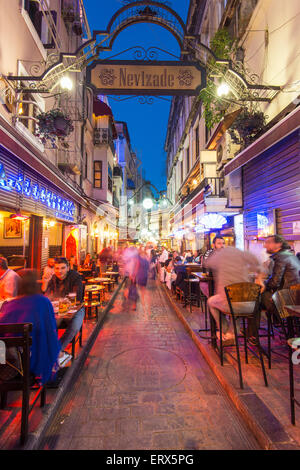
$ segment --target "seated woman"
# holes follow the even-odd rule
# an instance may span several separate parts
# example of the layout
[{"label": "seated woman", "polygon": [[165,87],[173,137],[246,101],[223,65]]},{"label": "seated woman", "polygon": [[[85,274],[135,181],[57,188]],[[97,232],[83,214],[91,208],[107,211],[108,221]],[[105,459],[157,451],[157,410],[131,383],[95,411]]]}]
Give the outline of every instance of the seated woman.
[{"label": "seated woman", "polygon": [[77,263],[76,258],[74,255],[72,255],[69,260],[69,264],[70,270],[78,271],[78,267]]},{"label": "seated woman", "polygon": [[53,308],[49,299],[39,293],[39,287],[37,281],[38,277],[37,272],[29,269],[25,269],[18,272],[20,278],[18,283],[17,296],[10,301],[3,304],[0,313],[0,323],[32,323],[33,327],[32,332],[32,343],[30,355],[30,371],[43,385],[51,379],[53,366],[57,363],[58,358],[61,347],[58,337],[55,317]]},{"label": "seated woman", "polygon": [[91,262],[91,257],[90,253],[87,253],[84,261],[82,265],[83,268],[85,269],[89,269],[91,266],[92,260]]}]

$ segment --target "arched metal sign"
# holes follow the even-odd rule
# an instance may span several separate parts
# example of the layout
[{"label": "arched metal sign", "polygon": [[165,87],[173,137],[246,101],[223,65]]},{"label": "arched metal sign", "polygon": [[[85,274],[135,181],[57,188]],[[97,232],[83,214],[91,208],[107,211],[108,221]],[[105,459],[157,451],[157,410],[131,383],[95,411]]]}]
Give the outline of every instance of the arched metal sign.
[{"label": "arched metal sign", "polygon": [[87,84],[92,87],[96,93],[113,95],[114,94],[120,95],[124,94],[149,95],[197,95],[201,89],[205,87],[205,69],[199,65],[191,62],[171,61],[166,61],[162,62],[156,61],[103,61],[99,60],[93,62],[87,69]]}]

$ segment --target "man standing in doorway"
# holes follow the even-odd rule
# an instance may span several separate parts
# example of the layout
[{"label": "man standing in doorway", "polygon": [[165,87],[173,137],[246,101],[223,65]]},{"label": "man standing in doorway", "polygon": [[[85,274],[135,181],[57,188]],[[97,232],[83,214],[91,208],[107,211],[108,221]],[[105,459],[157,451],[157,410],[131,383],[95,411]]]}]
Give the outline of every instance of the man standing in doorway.
[{"label": "man standing in doorway", "polygon": [[[203,259],[202,261],[203,267],[205,267],[205,263],[209,258],[212,254],[217,252],[225,247],[225,241],[223,237],[219,235],[218,235],[216,236],[215,236],[212,242],[212,249],[205,251],[207,252],[203,255]],[[208,298],[209,296],[209,292],[208,283],[206,282],[200,282],[200,288],[203,294]]]}]

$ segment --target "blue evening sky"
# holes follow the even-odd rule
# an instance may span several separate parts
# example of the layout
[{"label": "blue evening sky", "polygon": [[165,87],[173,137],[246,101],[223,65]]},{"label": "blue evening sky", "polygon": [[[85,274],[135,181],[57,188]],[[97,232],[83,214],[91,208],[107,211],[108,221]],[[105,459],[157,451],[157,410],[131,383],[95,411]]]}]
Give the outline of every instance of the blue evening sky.
[{"label": "blue evening sky", "polygon": [[[139,103],[137,97],[132,97],[123,101],[116,101],[116,97],[110,97],[109,102],[116,121],[127,121],[132,147],[142,162],[142,167],[145,172],[145,177],[160,190],[166,189],[166,155],[164,148],[171,97],[167,97],[163,100],[155,97],[152,105]],[[122,51],[134,46],[141,46],[146,49],[155,46],[179,56],[179,46],[176,40],[167,30],[154,24],[146,23],[131,26],[120,33],[115,42],[112,51],[104,53],[99,58],[107,58]],[[126,3],[119,0],[84,0],[87,16],[91,31],[96,30],[106,30],[109,21],[114,13]],[[176,11],[185,23],[189,5],[189,0],[172,0],[167,4]],[[115,59],[134,59],[133,50],[121,55]],[[176,60],[174,57],[161,53],[158,60]]]}]

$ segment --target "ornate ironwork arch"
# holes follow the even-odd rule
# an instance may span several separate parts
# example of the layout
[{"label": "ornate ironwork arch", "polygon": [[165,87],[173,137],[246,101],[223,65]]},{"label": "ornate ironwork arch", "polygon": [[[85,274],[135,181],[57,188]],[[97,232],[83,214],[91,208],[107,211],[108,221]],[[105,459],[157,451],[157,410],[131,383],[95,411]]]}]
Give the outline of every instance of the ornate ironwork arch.
[{"label": "ornate ironwork arch", "polygon": [[156,1],[135,1],[121,8],[114,14],[109,23],[107,29],[107,33],[110,35],[108,47],[112,48],[114,42],[118,35],[125,29],[133,24],[142,23],[151,23],[156,24],[165,28],[174,36],[182,51],[184,48],[184,39],[186,35],[186,26],[178,14],[168,6]]},{"label": "ornate ironwork arch", "polygon": [[114,14],[109,22],[106,30],[94,30],[92,39],[84,43],[73,53],[55,53],[49,55],[42,70],[40,61],[37,68],[31,67],[31,72],[36,75],[14,76],[8,76],[4,77],[17,93],[29,91],[33,93],[51,93],[56,86],[59,80],[66,72],[75,73],[81,72],[98,58],[102,51],[111,51],[116,39],[121,32],[134,24],[141,23],[151,23],[159,25],[169,31],[178,42],[181,53],[193,57],[202,67],[209,69],[210,59],[213,58],[219,66],[216,71],[216,76],[228,82],[233,90],[236,90],[236,101],[271,101],[281,88],[280,86],[270,86],[257,83],[250,77],[245,75],[245,71],[240,70],[237,63],[233,64],[230,60],[219,60],[207,46],[202,44],[199,36],[189,35],[182,19],[175,11],[166,4],[153,0],[137,0],[129,3],[122,7]]}]

